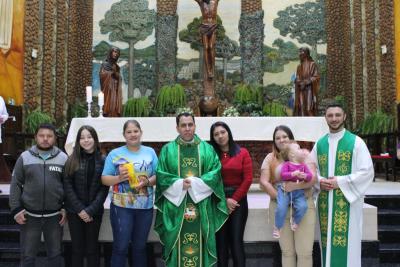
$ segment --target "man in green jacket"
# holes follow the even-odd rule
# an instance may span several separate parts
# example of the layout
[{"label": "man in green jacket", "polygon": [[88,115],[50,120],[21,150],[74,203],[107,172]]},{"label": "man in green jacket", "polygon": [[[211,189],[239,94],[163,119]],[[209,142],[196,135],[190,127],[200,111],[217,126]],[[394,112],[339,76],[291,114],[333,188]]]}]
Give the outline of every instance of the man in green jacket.
[{"label": "man in green jacket", "polygon": [[178,115],[176,119],[179,136],[173,141],[165,145],[161,150],[156,175],[157,175],[156,198],[155,203],[157,210],[155,228],[164,247],[163,252],[163,257],[168,267],[193,266],[213,266],[217,260],[215,234],[229,217],[220,172],[221,167],[219,159],[212,146],[200,139],[195,133],[196,126],[194,116],[188,113],[183,113]]}]

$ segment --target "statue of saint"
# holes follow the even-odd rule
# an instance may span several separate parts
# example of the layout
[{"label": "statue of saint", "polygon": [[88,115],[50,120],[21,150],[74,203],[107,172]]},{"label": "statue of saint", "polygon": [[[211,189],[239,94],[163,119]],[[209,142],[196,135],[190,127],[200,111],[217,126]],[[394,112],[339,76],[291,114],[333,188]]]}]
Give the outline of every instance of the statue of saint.
[{"label": "statue of saint", "polygon": [[120,50],[115,47],[111,47],[105,60],[102,64],[99,72],[100,78],[101,91],[104,93],[104,116],[111,117],[120,117],[122,114],[122,79],[120,73],[120,68],[117,63],[120,55]]},{"label": "statue of saint", "polygon": [[303,47],[299,49],[299,55],[300,63],[297,67],[295,85],[295,99],[293,116],[317,116],[317,95],[319,90],[320,84],[320,78],[316,64],[310,55],[310,51],[307,47]]},{"label": "statue of saint", "polygon": [[201,10],[202,16],[202,22],[200,26],[200,33],[201,33],[204,52],[204,61],[206,70],[207,78],[212,80],[214,76],[215,60],[215,44],[216,40],[217,18],[217,14],[218,0],[195,0],[199,5]]}]

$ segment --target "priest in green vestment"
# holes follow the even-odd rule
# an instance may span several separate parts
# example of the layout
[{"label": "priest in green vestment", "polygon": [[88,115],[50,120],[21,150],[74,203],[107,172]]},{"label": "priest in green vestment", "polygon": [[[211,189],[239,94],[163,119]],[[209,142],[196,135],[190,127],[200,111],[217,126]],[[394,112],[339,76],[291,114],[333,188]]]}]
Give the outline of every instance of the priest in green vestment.
[{"label": "priest in green vestment", "polygon": [[219,159],[212,146],[200,139],[195,133],[196,126],[194,116],[188,113],[182,113],[177,116],[177,129],[179,136],[173,141],[163,147],[160,154],[157,170],[157,180],[155,205],[157,209],[156,219],[154,228],[159,235],[163,248],[163,257],[168,267],[206,267],[215,265],[217,260],[215,234],[227,220],[228,214],[220,171],[221,167]]},{"label": "priest in green vestment", "polygon": [[311,154],[317,164],[317,172],[320,190],[317,204],[320,233],[321,267],[362,267],[361,250],[364,196],[374,177],[374,170],[372,161],[367,147],[361,138],[351,133],[344,128],[346,115],[342,106],[338,104],[329,104],[326,109],[325,118],[329,128],[329,133],[320,139],[315,145]]}]

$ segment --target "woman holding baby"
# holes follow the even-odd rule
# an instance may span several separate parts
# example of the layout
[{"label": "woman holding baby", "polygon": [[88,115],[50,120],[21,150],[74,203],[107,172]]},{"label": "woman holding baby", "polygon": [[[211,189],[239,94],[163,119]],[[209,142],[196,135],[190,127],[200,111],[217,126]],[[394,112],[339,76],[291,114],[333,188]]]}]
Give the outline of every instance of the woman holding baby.
[{"label": "woman holding baby", "polygon": [[[313,267],[312,255],[314,240],[314,236],[316,217],[316,211],[312,196],[312,187],[316,181],[315,172],[315,164],[311,163],[308,156],[305,161],[307,168],[300,169],[292,175],[293,171],[282,173],[282,166],[285,166],[284,171],[287,170],[284,163],[289,160],[288,157],[297,147],[291,152],[288,145],[294,141],[294,136],[291,130],[287,126],[281,125],[275,128],[273,135],[273,151],[266,156],[261,167],[260,186],[271,198],[269,209],[270,221],[274,226],[273,237],[279,238],[279,242],[282,253],[282,267]],[[290,205],[289,210],[284,218],[283,226],[277,227],[275,219],[275,214],[277,207],[278,192],[289,195],[298,190],[302,190],[306,203],[306,210],[302,206],[303,212],[300,220],[294,218],[296,206]],[[282,181],[282,175],[287,178],[288,181]],[[305,153],[304,151],[295,153]]]}]

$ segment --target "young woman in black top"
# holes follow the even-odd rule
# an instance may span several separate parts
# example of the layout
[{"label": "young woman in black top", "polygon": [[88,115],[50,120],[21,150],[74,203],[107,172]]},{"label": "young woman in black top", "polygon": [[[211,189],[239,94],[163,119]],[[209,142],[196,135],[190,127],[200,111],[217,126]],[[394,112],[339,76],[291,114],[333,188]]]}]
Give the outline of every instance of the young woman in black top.
[{"label": "young woman in black top", "polygon": [[104,208],[103,204],[107,196],[108,190],[107,186],[102,185],[101,176],[104,164],[104,158],[100,153],[98,136],[94,128],[86,125],[81,127],[78,131],[73,152],[69,157],[65,165],[64,186],[68,223],[70,232],[72,247],[72,257],[71,266],[78,267],[83,267],[84,258],[86,254],[88,267],[96,267],[100,266],[100,261],[98,239]]}]

